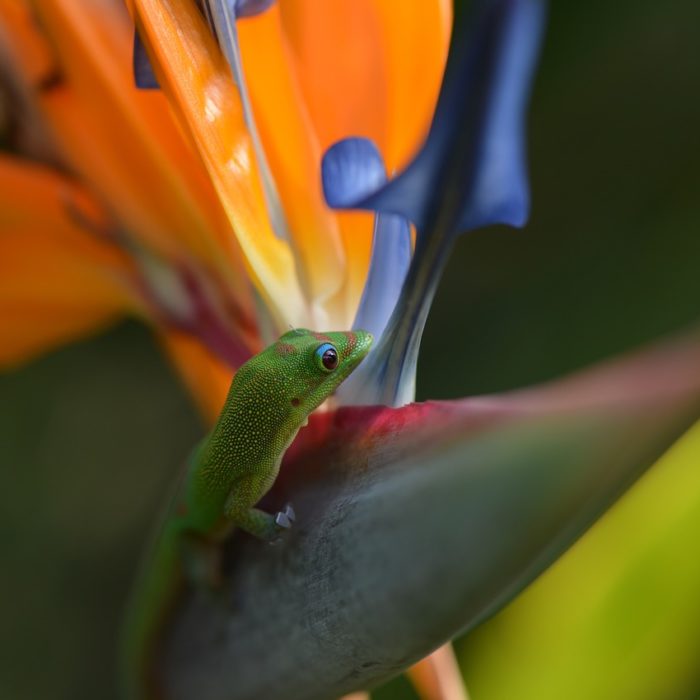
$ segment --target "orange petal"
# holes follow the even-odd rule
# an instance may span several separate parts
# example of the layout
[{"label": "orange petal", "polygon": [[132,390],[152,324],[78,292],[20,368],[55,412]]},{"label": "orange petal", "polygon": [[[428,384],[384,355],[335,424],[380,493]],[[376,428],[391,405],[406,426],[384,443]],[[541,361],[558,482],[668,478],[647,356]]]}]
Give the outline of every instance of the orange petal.
[{"label": "orange petal", "polygon": [[161,335],[161,340],[176,368],[194,397],[207,424],[213,424],[220,412],[228,392],[233,374],[231,368],[208,351],[203,345],[190,335],[173,331]]},{"label": "orange petal", "polygon": [[134,0],[138,28],[149,51],[160,82],[179,116],[184,129],[190,134],[203,160],[236,234],[252,277],[261,294],[270,307],[280,328],[301,323],[307,318],[307,309],[296,278],[293,256],[287,244],[276,237],[269,222],[254,152],[246,125],[239,94],[232,80],[230,69],[195,4],[186,0]]},{"label": "orange petal", "polygon": [[294,71],[293,63],[281,25],[279,9],[275,5],[266,12],[237,24],[243,64],[256,121],[284,208],[291,235],[298,253],[302,274],[312,300],[324,302],[337,293],[344,280],[344,255],[338,224],[333,213],[325,204],[322,192],[320,172],[321,150],[310,121]]},{"label": "orange petal", "polygon": [[79,226],[78,217],[99,215],[99,211],[85,193],[62,177],[43,167],[23,164],[8,157],[0,157],[0,366],[16,363],[56,345],[91,332],[128,311],[143,310],[136,291],[136,275],[128,258],[108,240],[102,240]]}]

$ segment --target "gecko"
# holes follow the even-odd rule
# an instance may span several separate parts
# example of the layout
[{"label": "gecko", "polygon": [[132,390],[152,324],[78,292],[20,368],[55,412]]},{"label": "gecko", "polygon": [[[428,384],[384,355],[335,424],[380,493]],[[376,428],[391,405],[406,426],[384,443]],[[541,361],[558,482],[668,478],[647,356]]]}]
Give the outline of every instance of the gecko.
[{"label": "gecko", "polygon": [[194,450],[136,579],[127,608],[121,637],[120,670],[123,700],[145,700],[152,697],[150,673],[161,630],[169,612],[185,582],[208,586],[216,586],[216,548],[233,528],[238,528],[266,542],[274,542],[297,518],[290,504],[274,515],[255,507],[275,482],[283,456],[300,429],[307,424],[309,414],[319,407],[353,371],[369,352],[373,339],[371,334],[362,330],[319,333],[304,328],[286,332],[274,343],[242,365],[235,374],[222,410],[214,427]]}]

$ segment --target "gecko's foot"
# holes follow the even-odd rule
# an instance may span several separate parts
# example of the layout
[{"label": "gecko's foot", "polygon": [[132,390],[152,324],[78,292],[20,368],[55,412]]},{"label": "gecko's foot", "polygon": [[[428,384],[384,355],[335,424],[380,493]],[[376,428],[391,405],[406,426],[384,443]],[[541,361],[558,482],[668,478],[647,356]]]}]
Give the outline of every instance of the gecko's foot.
[{"label": "gecko's foot", "polygon": [[278,528],[285,529],[290,529],[292,525],[296,520],[296,516],[291,504],[287,504],[283,511],[279,511],[275,516],[275,523]]}]

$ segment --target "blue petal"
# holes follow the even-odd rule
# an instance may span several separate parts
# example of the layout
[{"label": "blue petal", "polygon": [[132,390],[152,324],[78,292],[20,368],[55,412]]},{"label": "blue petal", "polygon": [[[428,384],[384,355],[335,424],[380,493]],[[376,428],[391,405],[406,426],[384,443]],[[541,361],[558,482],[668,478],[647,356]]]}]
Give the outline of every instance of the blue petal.
[{"label": "blue petal", "polygon": [[376,218],[370,264],[366,282],[353,327],[368,330],[377,338],[382,335],[402,289],[411,260],[411,247],[410,226],[406,220],[396,215],[388,214],[378,214]]},{"label": "blue petal", "polygon": [[[377,339],[381,336],[398,299],[410,264],[411,254],[410,227],[405,218],[396,215],[383,213],[376,215],[369,269],[365,285],[353,326],[372,332]],[[355,137],[339,142],[327,152],[322,164],[322,181],[326,199],[331,205],[339,207],[373,192],[387,181],[385,166],[382,157],[373,142],[367,138]]]},{"label": "blue petal", "polygon": [[[411,261],[411,246],[410,227],[407,220],[394,214],[380,213],[375,218],[372,248],[368,273],[353,327],[370,331],[379,342],[400,296]],[[341,206],[374,191],[386,182],[386,172],[383,160],[377,148],[370,140],[358,137],[344,140],[328,151],[322,165],[322,181],[327,200],[335,206]],[[335,396],[342,405],[374,403],[379,397],[375,389],[382,383],[373,376],[374,363],[370,362],[373,350],[368,358],[341,386]]]},{"label": "blue petal", "polygon": [[159,84],[154,72],[143,43],[138,32],[134,32],[134,39],[132,59],[133,74],[136,87],[142,89],[159,89]]},{"label": "blue petal", "polygon": [[[430,133],[420,154],[398,177],[371,193],[365,192],[352,201],[348,200],[336,205],[343,208],[360,208],[400,214],[415,223],[420,233],[435,226],[439,216],[441,229],[453,233],[495,223],[523,225],[528,215],[529,197],[525,166],[524,119],[530,84],[537,57],[544,19],[543,0],[481,0],[470,17],[467,12],[455,29],[444,80]],[[337,145],[325,155],[332,156]]]},{"label": "blue petal", "polygon": [[[411,240],[409,223],[401,216],[381,213],[376,216],[369,271],[353,327],[370,331],[377,340],[377,349],[381,347],[380,341],[401,293],[411,261]],[[341,405],[357,405],[378,403],[383,394],[380,390],[382,383],[381,378],[376,376],[376,363],[372,361],[373,350],[368,358],[340,387],[336,394],[337,399]]]},{"label": "blue petal", "polygon": [[351,177],[336,165],[348,159],[357,171],[352,154],[363,147],[355,139],[337,144],[324,157],[324,188],[329,204],[344,208],[365,208],[400,215],[415,222],[418,230],[416,249],[403,288],[385,330],[369,357],[355,373],[353,391],[341,396],[343,403],[380,403],[397,406],[413,400],[418,351],[428,312],[456,233],[493,223],[524,224],[528,212],[529,200],[524,151],[524,116],[544,21],[544,3],[540,0],[478,0],[468,23],[464,14],[456,25],[440,97],[428,139],[416,159],[395,179],[383,185],[377,177],[374,193],[370,191],[369,178]]},{"label": "blue petal", "polygon": [[254,16],[260,14],[268,9],[274,2],[274,0],[194,0],[197,4],[213,32],[216,36],[216,30],[214,16],[214,4],[225,5],[227,12],[237,19]]}]

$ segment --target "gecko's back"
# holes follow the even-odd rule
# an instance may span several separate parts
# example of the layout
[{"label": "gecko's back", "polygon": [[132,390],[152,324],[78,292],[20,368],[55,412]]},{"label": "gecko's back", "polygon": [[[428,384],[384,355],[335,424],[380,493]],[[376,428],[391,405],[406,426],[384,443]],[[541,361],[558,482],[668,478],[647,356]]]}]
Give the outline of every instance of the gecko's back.
[{"label": "gecko's back", "polygon": [[285,334],[275,343],[243,365],[233,379],[225,404],[214,428],[193,453],[185,473],[137,579],[129,604],[122,637],[122,676],[125,700],[144,700],[153,696],[149,691],[149,672],[160,629],[184,581],[183,544],[192,538],[216,540],[223,521],[266,539],[274,532],[281,521],[253,507],[274,483],[284,452],[311,412],[323,402],[366,356],[372,341],[372,336],[364,331],[321,333],[300,329]]}]

